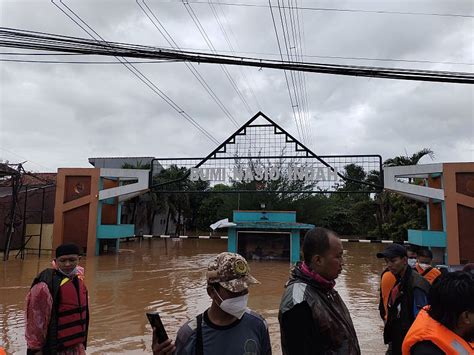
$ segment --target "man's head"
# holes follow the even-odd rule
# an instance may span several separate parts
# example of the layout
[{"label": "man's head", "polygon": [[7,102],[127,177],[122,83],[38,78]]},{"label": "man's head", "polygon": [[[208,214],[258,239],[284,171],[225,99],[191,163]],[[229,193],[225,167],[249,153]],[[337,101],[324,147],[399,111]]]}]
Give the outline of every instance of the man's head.
[{"label": "man's head", "polygon": [[55,253],[55,261],[57,266],[60,271],[67,275],[68,275],[74,271],[78,264],[80,255],[79,247],[75,244],[69,243],[71,244],[62,244],[57,247]]},{"label": "man's head", "polygon": [[410,267],[414,269],[416,265],[418,248],[416,246],[412,245],[407,245],[406,248],[407,256],[408,260],[408,264]]},{"label": "man's head", "polygon": [[442,275],[435,281],[430,290],[428,298],[430,306],[429,314],[434,319],[449,329],[455,332],[467,341],[474,341],[474,275],[466,272],[459,271]]},{"label": "man's head", "polygon": [[398,276],[402,274],[406,269],[408,261],[407,252],[405,248],[401,245],[394,243],[389,245],[385,248],[383,252],[376,253],[377,258],[384,258],[387,265],[388,270],[392,272],[394,275]]},{"label": "man's head", "polygon": [[310,269],[319,274],[327,280],[331,281],[337,278],[341,272],[343,264],[343,250],[342,243],[337,234],[334,232],[324,228],[317,227],[308,231],[304,237],[303,248],[304,262]]},{"label": "man's head", "polygon": [[433,257],[431,250],[425,248],[421,248],[423,249],[418,250],[417,255],[417,260],[419,264],[431,265]]},{"label": "man's head", "polygon": [[250,270],[247,262],[245,258],[238,254],[228,252],[224,252],[220,254],[209,264],[207,272],[208,294],[218,305],[222,303],[223,300],[238,297],[247,294],[249,285],[259,283],[249,272]]}]

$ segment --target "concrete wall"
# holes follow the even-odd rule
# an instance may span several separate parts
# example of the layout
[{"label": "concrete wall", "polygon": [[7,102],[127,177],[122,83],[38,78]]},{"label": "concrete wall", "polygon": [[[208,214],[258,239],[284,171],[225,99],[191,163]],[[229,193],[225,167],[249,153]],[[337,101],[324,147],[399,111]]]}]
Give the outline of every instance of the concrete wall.
[{"label": "concrete wall", "polygon": [[[42,228],[41,249],[45,249],[45,250],[49,251],[53,249],[52,244],[53,246],[53,229],[54,223],[49,223],[47,224],[43,224]],[[40,230],[40,224],[27,224],[26,229],[26,235],[35,235],[39,234]],[[40,238],[37,236],[33,236],[30,240],[26,246],[26,249],[35,249],[37,250],[39,246],[39,242]]]}]

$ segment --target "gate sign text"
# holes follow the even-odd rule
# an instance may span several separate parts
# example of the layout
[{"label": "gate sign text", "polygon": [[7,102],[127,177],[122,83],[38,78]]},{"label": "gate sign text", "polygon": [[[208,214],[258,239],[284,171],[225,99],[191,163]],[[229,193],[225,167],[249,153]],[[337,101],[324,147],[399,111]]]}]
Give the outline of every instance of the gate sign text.
[{"label": "gate sign text", "polygon": [[190,168],[190,181],[226,181],[231,180],[239,182],[264,181],[276,181],[283,177],[291,181],[337,181],[339,178],[336,168],[299,166],[293,166],[283,169],[277,166],[255,166],[251,167],[236,167],[228,169],[224,168]]}]

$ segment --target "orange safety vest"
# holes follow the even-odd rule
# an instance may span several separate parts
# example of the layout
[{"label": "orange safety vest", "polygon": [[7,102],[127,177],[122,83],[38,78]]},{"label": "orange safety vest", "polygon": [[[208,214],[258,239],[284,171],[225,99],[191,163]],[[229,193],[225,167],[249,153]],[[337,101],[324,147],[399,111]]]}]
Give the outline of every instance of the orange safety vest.
[{"label": "orange safety vest", "polygon": [[0,355],[6,355],[6,352],[3,347],[0,347]]},{"label": "orange safety vest", "polygon": [[432,284],[437,277],[441,275],[441,273],[438,269],[431,267],[425,270],[422,269],[417,262],[416,267],[416,269],[418,273],[422,276],[431,284]]},{"label": "orange safety vest", "polygon": [[417,343],[423,341],[430,341],[448,355],[474,355],[474,349],[471,344],[429,316],[428,312],[429,306],[425,306],[419,313],[413,324],[405,337],[402,347],[402,355],[410,355],[411,348]]},{"label": "orange safety vest", "polygon": [[390,294],[391,291],[395,285],[397,280],[396,279],[395,275],[391,272],[387,270],[383,274],[381,280],[380,291],[383,304],[385,310],[384,317],[385,321],[387,319],[388,309],[388,301]]}]

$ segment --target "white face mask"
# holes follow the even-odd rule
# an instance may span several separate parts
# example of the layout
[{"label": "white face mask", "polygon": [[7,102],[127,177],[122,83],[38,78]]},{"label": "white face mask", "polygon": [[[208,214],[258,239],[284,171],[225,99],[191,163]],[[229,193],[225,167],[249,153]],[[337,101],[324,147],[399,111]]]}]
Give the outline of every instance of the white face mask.
[{"label": "white face mask", "polygon": [[416,264],[416,259],[412,259],[408,258],[408,264],[411,268],[415,268]]},{"label": "white face mask", "polygon": [[77,267],[74,268],[70,273],[66,273],[58,267],[58,271],[65,276],[69,278],[71,278],[77,274]]},{"label": "white face mask", "polygon": [[432,266],[429,264],[421,263],[417,264],[420,265],[418,266],[424,270],[428,269],[428,268]]},{"label": "white face mask", "polygon": [[248,297],[249,297],[248,293],[244,295],[236,297],[223,300],[217,291],[216,292],[222,303],[219,306],[223,311],[239,319],[241,319],[247,309]]}]

